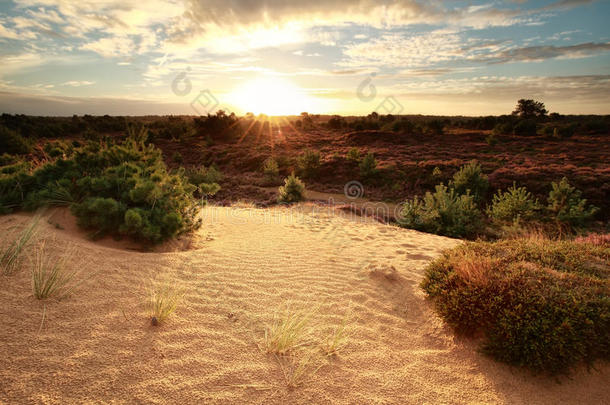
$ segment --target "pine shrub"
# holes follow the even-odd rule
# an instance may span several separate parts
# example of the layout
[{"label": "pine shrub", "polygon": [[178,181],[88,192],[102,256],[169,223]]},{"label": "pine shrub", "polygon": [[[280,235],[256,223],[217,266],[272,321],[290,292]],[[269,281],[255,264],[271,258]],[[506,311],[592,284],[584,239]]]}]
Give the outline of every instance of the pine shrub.
[{"label": "pine shrub", "polygon": [[581,192],[569,184],[568,180],[564,177],[560,182],[553,182],[551,185],[552,189],[550,192],[547,200],[548,204],[547,209],[554,221],[561,226],[566,226],[570,228],[574,228],[583,226],[593,218],[599,210],[597,207],[587,205],[587,200],[581,197]]},{"label": "pine shrub", "polygon": [[455,190],[457,194],[461,195],[469,193],[477,203],[484,199],[489,187],[488,177],[483,173],[480,165],[475,159],[459,169],[459,171],[454,174],[453,179],[449,184],[449,187]]},{"label": "pine shrub", "polygon": [[448,189],[444,184],[438,184],[434,193],[427,192],[423,199],[416,197],[406,202],[403,206],[398,223],[404,227],[452,237],[464,237],[473,236],[480,231],[482,225],[481,214],[474,200],[473,196],[468,193],[460,195],[452,189]]},{"label": "pine shrub", "polygon": [[279,192],[278,201],[282,203],[291,203],[300,201],[304,200],[305,188],[305,184],[297,177],[293,173],[288,177],[284,181],[284,186],[279,187]]},{"label": "pine shrub", "polygon": [[514,184],[504,192],[499,191],[494,195],[491,206],[488,209],[488,213],[491,218],[496,221],[504,221],[516,223],[522,220],[530,220],[536,218],[541,207],[538,202],[525,187],[518,187]]}]

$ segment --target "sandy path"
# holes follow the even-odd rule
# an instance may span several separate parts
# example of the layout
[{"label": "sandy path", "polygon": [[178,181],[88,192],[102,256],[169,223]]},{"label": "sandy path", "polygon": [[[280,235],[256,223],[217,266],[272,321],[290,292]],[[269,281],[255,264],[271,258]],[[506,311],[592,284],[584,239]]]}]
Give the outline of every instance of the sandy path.
[{"label": "sandy path", "polygon": [[[309,205],[299,210],[208,207],[197,250],[171,253],[140,253],[106,247],[83,239],[82,235],[44,225],[58,251],[72,243],[80,250],[75,266],[80,266],[87,280],[73,296],[62,301],[38,301],[32,297],[28,269],[10,277],[1,276],[0,303],[0,403],[123,403],[375,403],[602,403],[609,395],[607,366],[589,374],[583,371],[559,384],[552,380],[528,375],[480,356],[471,342],[456,338],[433,313],[418,287],[426,262],[458,241],[380,224],[369,220],[344,218],[319,208],[316,214]],[[316,307],[315,332],[322,336],[339,323],[350,306],[353,314],[352,338],[339,356],[322,361],[320,369],[300,387],[287,389],[278,361],[260,350],[264,330],[277,310],[289,301],[293,308]],[[173,318],[159,328],[150,327],[143,304],[149,279],[167,277],[187,290],[185,300]],[[0,216],[0,232],[26,220],[25,216]],[[43,310],[47,319],[40,329]]]}]

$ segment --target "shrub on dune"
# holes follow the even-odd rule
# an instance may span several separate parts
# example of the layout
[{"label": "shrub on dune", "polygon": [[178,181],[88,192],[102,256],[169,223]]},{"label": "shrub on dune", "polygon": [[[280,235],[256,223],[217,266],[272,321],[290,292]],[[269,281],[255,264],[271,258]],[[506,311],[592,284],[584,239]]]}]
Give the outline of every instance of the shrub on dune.
[{"label": "shrub on dune", "polygon": [[181,171],[170,173],[167,169],[160,151],[152,145],[145,143],[146,131],[130,129],[130,136],[121,144],[92,143],[77,149],[68,157],[61,157],[30,172],[26,169],[21,169],[12,174],[0,174],[0,189],[6,191],[0,200],[2,206],[32,209],[48,205],[69,205],[81,226],[93,230],[96,236],[107,234],[124,235],[148,242],[157,243],[183,232],[197,228],[201,223],[196,219],[197,203],[192,193],[198,188],[190,183]]},{"label": "shrub on dune", "polygon": [[552,189],[549,194],[548,199],[548,204],[547,209],[553,219],[558,225],[571,228],[583,226],[593,218],[599,210],[597,207],[589,206],[586,199],[581,198],[581,192],[569,184],[568,180],[564,177],[560,182],[553,182],[551,185]]},{"label": "shrub on dune", "polygon": [[590,363],[597,359],[610,359],[610,351],[607,344],[610,339],[610,295],[609,266],[610,254],[607,247],[567,241],[553,241],[540,238],[506,240],[497,242],[472,242],[448,252],[428,267],[422,288],[435,302],[436,310],[447,322],[458,330],[470,334],[483,333],[483,351],[498,360],[540,372],[561,373],[584,361]]},{"label": "shrub on dune", "polygon": [[491,206],[488,209],[488,213],[493,220],[498,221],[504,221],[516,223],[522,220],[530,220],[536,218],[541,207],[538,202],[525,187],[518,187],[514,184],[508,190],[503,192],[499,191],[494,195]]},{"label": "shrub on dune", "polygon": [[427,192],[423,199],[416,197],[408,201],[403,205],[398,222],[401,226],[432,233],[454,237],[473,236],[482,228],[481,213],[477,207],[473,197],[468,193],[460,195],[452,189],[448,189],[444,184],[436,185],[435,193]]},{"label": "shrub on dune", "polygon": [[287,177],[284,181],[284,185],[279,187],[278,201],[282,203],[289,203],[298,202],[304,200],[305,196],[305,185],[294,173]]}]

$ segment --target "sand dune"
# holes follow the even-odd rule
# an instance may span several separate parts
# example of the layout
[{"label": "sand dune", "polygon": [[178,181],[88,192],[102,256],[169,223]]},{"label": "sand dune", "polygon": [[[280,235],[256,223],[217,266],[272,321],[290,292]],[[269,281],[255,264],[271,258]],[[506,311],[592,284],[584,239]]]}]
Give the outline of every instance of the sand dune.
[{"label": "sand dune", "polygon": [[[296,209],[280,208],[270,209],[209,207],[203,211],[204,223],[189,251],[143,253],[85,239],[83,232],[63,225],[63,230],[45,222],[44,231],[57,252],[74,244],[79,253],[74,262],[84,281],[72,296],[61,301],[33,299],[27,267],[15,276],[3,277],[0,292],[0,402],[9,403],[337,403],[341,404],[370,403],[603,403],[610,395],[607,366],[588,374],[584,369],[559,384],[554,380],[530,375],[497,363],[477,353],[474,342],[456,337],[435,315],[418,287],[425,265],[444,249],[457,245],[456,240],[393,227],[362,218],[347,218],[310,204]],[[260,349],[265,327],[287,302],[293,308],[315,308],[315,334],[323,335],[339,324],[350,307],[353,317],[348,345],[336,356],[321,360],[320,368],[299,387],[287,389],[278,360]],[[165,325],[151,327],[144,305],[148,284],[164,277],[186,289],[183,304]],[[0,216],[0,233],[27,220],[25,215]]]}]

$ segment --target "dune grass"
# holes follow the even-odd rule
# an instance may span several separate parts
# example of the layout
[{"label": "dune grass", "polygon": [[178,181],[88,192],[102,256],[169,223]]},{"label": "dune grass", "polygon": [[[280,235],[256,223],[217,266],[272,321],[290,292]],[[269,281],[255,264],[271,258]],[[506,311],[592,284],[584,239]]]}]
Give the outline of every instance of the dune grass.
[{"label": "dune grass", "polygon": [[45,249],[46,241],[43,241],[37,249],[32,265],[32,287],[34,296],[38,299],[42,299],[53,298],[62,299],[70,295],[78,285],[76,279],[77,271],[70,270],[68,264],[74,256],[74,248],[69,248],[59,257],[53,258],[49,256]]},{"label": "dune grass", "polygon": [[320,348],[326,356],[330,356],[337,355],[348,343],[352,331],[351,328],[352,317],[353,319],[351,308],[345,315],[339,325],[333,329],[332,333],[327,337],[328,338],[320,343]]},{"label": "dune grass", "polygon": [[15,273],[19,268],[23,261],[24,256],[29,248],[35,240],[38,233],[38,231],[41,215],[37,213],[29,222],[22,231],[13,237],[10,236],[4,239],[0,248],[0,265],[3,274],[8,275]]},{"label": "dune grass", "polygon": [[151,322],[153,326],[163,323],[170,315],[174,313],[178,306],[184,295],[184,290],[177,287],[168,281],[156,283],[149,289],[149,297],[148,306],[149,314],[151,318]]},{"label": "dune grass", "polygon": [[267,353],[271,353],[279,355],[284,355],[293,350],[309,343],[311,339],[311,332],[309,326],[313,311],[304,310],[292,311],[288,306],[285,310],[275,314],[272,324],[266,328],[264,338],[264,347]]},{"label": "dune grass", "polygon": [[289,388],[295,388],[300,386],[309,381],[324,364],[319,357],[318,352],[309,348],[307,349],[302,349],[290,356],[275,356],[280,366],[284,379],[285,384]]}]

